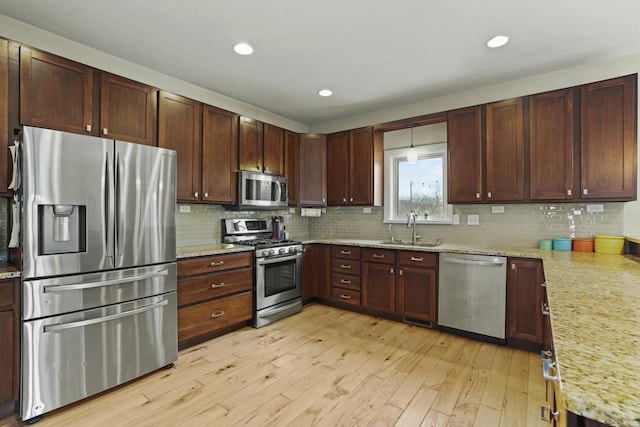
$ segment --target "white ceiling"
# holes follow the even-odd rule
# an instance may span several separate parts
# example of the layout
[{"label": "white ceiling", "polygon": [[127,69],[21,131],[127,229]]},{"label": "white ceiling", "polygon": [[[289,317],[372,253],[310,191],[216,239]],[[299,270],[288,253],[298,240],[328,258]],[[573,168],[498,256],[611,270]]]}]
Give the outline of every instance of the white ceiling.
[{"label": "white ceiling", "polygon": [[[0,0],[0,13],[99,50],[253,105],[307,125],[316,124],[581,64],[640,52],[640,0],[437,0],[60,0]],[[512,40],[504,48],[491,50],[484,43],[495,34],[507,34]],[[255,47],[255,53],[247,58],[236,55],[231,48],[237,41],[247,41]],[[323,88],[333,89],[334,97],[320,98],[316,92]]]}]

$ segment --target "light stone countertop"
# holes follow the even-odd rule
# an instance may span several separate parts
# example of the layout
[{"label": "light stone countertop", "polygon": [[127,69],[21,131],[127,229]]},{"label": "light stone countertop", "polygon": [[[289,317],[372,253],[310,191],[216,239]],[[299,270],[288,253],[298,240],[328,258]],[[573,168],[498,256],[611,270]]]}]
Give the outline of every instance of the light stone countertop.
[{"label": "light stone countertop", "polygon": [[245,246],[222,243],[213,243],[211,244],[177,247],[176,250],[177,259],[211,255],[216,255],[239,252],[246,252],[255,250],[250,246]]},{"label": "light stone countertop", "polygon": [[21,272],[17,268],[7,261],[0,261],[0,280],[21,277]]},{"label": "light stone countertop", "polygon": [[[529,248],[444,244],[434,247],[425,247],[402,244],[382,244],[378,241],[351,239],[313,239],[302,243],[339,244],[366,247],[432,252],[466,253],[543,259],[555,350],[561,379],[561,393],[566,409],[578,415],[616,426],[640,426],[640,258],[633,256],[543,250]],[[178,248],[178,258],[251,250],[241,246],[215,244]]]},{"label": "light stone countertop", "polygon": [[341,244],[368,247],[411,250],[415,251],[467,253],[534,258],[542,258],[549,304],[554,344],[561,380],[561,393],[566,409],[578,415],[615,426],[640,426],[640,258],[633,256],[542,250],[534,248],[493,247],[444,244],[433,248],[399,244],[395,245],[381,244],[377,241],[339,239],[306,241],[305,243]]}]

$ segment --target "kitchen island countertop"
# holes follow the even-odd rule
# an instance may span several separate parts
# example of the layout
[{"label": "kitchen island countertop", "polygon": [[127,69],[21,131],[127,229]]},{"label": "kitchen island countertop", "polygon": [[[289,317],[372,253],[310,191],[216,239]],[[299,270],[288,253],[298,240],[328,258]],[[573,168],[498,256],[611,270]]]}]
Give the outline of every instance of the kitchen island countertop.
[{"label": "kitchen island countertop", "polygon": [[444,244],[434,247],[424,247],[402,244],[382,244],[378,241],[339,239],[326,240],[308,240],[303,243],[338,244],[380,248],[433,252],[446,252],[510,256],[542,259],[551,316],[552,332],[561,381],[561,393],[566,409],[576,414],[608,424],[622,426],[640,426],[640,258],[632,255],[614,255],[565,251],[540,250],[536,248],[525,248]]}]

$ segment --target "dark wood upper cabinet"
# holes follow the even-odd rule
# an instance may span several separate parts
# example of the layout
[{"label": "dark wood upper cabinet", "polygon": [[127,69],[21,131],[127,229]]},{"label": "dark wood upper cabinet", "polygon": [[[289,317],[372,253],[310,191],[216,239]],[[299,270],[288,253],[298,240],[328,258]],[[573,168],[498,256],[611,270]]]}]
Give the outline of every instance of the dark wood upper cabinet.
[{"label": "dark wood upper cabinet", "polygon": [[581,89],[581,141],[580,198],[585,199],[600,199],[633,200],[637,199],[637,111],[637,74],[633,75],[585,85]]},{"label": "dark wood upper cabinet", "polygon": [[0,194],[7,191],[10,168],[9,163],[9,155],[8,144],[11,134],[9,127],[9,45],[8,41],[4,39],[0,39]]},{"label": "dark wood upper cabinet", "polygon": [[541,350],[543,343],[544,335],[542,305],[544,298],[544,274],[541,260],[509,258],[507,293],[507,337],[510,345],[517,345],[535,350]]},{"label": "dark wood upper cabinet", "polygon": [[155,139],[157,108],[157,89],[148,86],[125,78],[102,72],[101,77],[100,117],[100,127],[99,132],[101,136],[114,139],[149,145],[155,145]]},{"label": "dark wood upper cabinet", "polygon": [[523,98],[516,98],[486,105],[486,201],[524,201],[525,197],[524,191],[525,163],[524,129],[523,125],[524,119]]},{"label": "dark wood upper cabinet", "polygon": [[233,113],[210,106],[205,104],[203,111],[202,134],[202,200],[206,202],[216,202],[228,204],[235,202],[237,186],[236,174],[237,156],[237,130],[238,116]]},{"label": "dark wood upper cabinet", "polygon": [[177,183],[176,196],[178,201],[199,201],[201,192],[201,156],[202,138],[201,134],[202,128],[202,104],[196,101],[160,90],[158,106],[158,146],[171,149],[177,151]]},{"label": "dark wood upper cabinet", "polygon": [[96,130],[94,124],[93,108],[94,72],[92,68],[60,57],[21,46],[20,51],[20,120],[21,124],[78,133],[93,134]]},{"label": "dark wood upper cabinet", "polygon": [[299,183],[298,185],[299,163],[299,134],[287,130],[285,133],[284,166],[284,175],[287,179],[288,185],[288,197],[290,206],[296,206],[298,203]]},{"label": "dark wood upper cabinet", "polygon": [[300,138],[299,187],[299,205],[311,207],[318,206],[326,206],[327,202],[327,142],[326,135],[316,134],[302,134]]},{"label": "dark wood upper cabinet", "polygon": [[573,89],[565,89],[531,96],[530,101],[529,130],[530,200],[572,200],[575,194],[574,183],[574,102]]},{"label": "dark wood upper cabinet", "polygon": [[327,134],[327,204],[330,206],[340,206],[348,204],[348,195],[349,139],[349,131]]},{"label": "dark wood upper cabinet", "polygon": [[241,116],[239,120],[238,143],[238,148],[239,156],[238,163],[239,169],[256,172],[263,172],[263,123],[257,120],[245,116]]},{"label": "dark wood upper cabinet", "polygon": [[483,167],[484,163],[482,145],[482,110],[480,106],[473,107],[450,111],[448,115],[447,131],[448,169],[448,203],[470,203],[482,201],[483,185]]},{"label": "dark wood upper cabinet", "polygon": [[283,176],[285,171],[284,158],[284,146],[285,142],[284,129],[266,123],[264,124],[263,147],[263,169],[265,173]]},{"label": "dark wood upper cabinet", "polygon": [[327,136],[328,151],[327,156],[327,172],[328,176],[327,191],[327,200],[329,206],[356,205],[364,206],[382,203],[376,199],[376,193],[382,185],[381,180],[376,179],[373,172],[377,170],[379,175],[382,175],[383,142],[382,138],[374,139],[373,130],[371,126],[347,131],[334,133]]}]

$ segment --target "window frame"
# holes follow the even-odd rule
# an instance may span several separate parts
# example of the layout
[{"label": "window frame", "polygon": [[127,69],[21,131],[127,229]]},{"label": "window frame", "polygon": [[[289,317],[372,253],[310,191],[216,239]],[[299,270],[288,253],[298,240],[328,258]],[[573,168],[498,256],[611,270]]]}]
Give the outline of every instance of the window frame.
[{"label": "window frame", "polygon": [[[409,147],[403,148],[384,150],[384,216],[383,223],[407,223],[407,217],[400,218],[395,215],[396,210],[397,196],[396,192],[398,177],[398,163],[401,161],[406,161]],[[426,220],[422,217],[415,220],[417,224],[453,224],[453,206],[448,204],[447,195],[447,178],[448,174],[447,149],[447,142],[424,145],[414,147],[418,155],[418,159],[430,157],[442,157],[443,163],[442,193],[444,208],[444,216],[435,218],[430,215]]]}]

